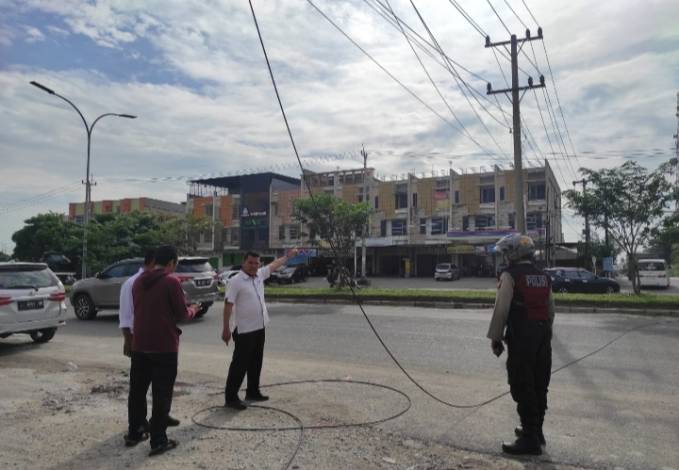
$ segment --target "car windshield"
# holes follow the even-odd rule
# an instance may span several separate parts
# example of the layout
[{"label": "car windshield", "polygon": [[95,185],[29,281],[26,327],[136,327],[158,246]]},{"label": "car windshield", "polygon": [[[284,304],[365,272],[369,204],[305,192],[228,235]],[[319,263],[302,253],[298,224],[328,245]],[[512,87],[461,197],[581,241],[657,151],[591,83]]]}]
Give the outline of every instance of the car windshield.
[{"label": "car windshield", "polygon": [[642,271],[664,271],[665,267],[663,263],[657,262],[640,262],[639,265],[639,270]]},{"label": "car windshield", "polygon": [[180,260],[177,266],[176,272],[181,273],[201,273],[206,272],[213,271],[213,269],[209,262],[205,259],[196,259],[194,260]]},{"label": "car windshield", "polygon": [[436,264],[436,269],[439,270],[446,270],[451,268],[451,264],[447,263],[441,263],[437,265]]},{"label": "car windshield", "polygon": [[57,279],[45,268],[33,268],[27,269],[4,270],[0,271],[0,289],[26,289],[35,288],[35,289],[53,286],[57,285]]}]

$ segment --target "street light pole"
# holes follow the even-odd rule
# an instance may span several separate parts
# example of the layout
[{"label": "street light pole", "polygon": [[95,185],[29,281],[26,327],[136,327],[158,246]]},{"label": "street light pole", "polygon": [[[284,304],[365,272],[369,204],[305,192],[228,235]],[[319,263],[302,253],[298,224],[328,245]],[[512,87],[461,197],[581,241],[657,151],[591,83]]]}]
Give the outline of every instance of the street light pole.
[{"label": "street light pole", "polygon": [[131,119],[136,119],[137,116],[128,114],[109,113],[105,113],[99,116],[89,125],[83,114],[73,102],[49,88],[35,81],[31,81],[30,84],[38,88],[67,102],[79,115],[85,127],[87,136],[87,151],[86,170],[85,187],[86,185],[84,216],[83,223],[83,250],[81,266],[81,278],[85,278],[87,273],[86,271],[87,247],[87,232],[90,215],[91,195],[90,163],[91,149],[91,136],[96,123],[101,119],[108,116],[113,116]]}]

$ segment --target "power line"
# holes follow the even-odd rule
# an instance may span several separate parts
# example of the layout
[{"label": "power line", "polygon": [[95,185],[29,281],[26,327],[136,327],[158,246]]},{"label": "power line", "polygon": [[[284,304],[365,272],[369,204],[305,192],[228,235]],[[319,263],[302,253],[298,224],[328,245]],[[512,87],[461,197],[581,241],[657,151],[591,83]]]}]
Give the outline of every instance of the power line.
[{"label": "power line", "polygon": [[524,26],[525,29],[529,29],[525,22],[524,22],[512,7],[508,1],[506,0],[504,0],[504,2],[509,9],[523,26]]},{"label": "power line", "polygon": [[[470,101],[467,95],[460,85],[458,80],[463,81],[452,65],[453,64],[448,63],[449,67],[448,71],[452,74],[456,81],[456,83],[476,117],[481,123],[483,127],[500,151],[504,154],[503,150],[482,119]],[[412,0],[409,0],[418,17],[422,23],[430,38],[439,53],[442,53],[442,48],[434,36],[429,27]],[[488,109],[477,100],[475,101],[483,108],[485,112],[492,116]],[[505,158],[509,159],[509,157],[505,154]],[[500,121],[497,121],[502,125],[504,124]]]},{"label": "power line", "polygon": [[507,26],[492,4],[490,0],[486,0],[488,4],[499,20],[502,25],[511,37],[512,33]]},{"label": "power line", "polygon": [[382,65],[335,22],[321,9],[310,0],[306,1],[327,21],[345,37],[377,66],[412,96],[440,119],[458,132],[462,132],[459,127],[439,113],[432,107]]},{"label": "power line", "polygon": [[[408,31],[408,35],[412,42],[418,46],[423,51],[434,61],[450,73],[449,67],[444,61],[448,61],[484,83],[489,80],[472,71],[450,57],[444,51],[440,51],[431,43],[425,39],[404,21],[394,12],[390,12],[384,4],[379,0],[373,0],[377,5],[385,11],[382,11],[366,0],[363,0],[367,5],[388,22],[398,31],[401,31],[401,26],[405,27]],[[499,104],[497,105],[488,99],[488,97],[471,86],[456,71],[456,76],[460,79],[467,89],[475,96],[475,100],[478,101],[477,97],[484,99],[491,105],[496,107],[502,114],[509,115]],[[502,124],[491,112],[489,116],[502,125]],[[428,48],[434,50],[436,54],[432,53]],[[438,57],[440,54],[443,60]]]},{"label": "power line", "polygon": [[[474,139],[454,111],[451,106],[438,87],[415,49],[404,29],[400,26],[399,22],[399,27],[405,38],[409,46],[413,52],[425,74],[436,91],[450,112],[453,117],[460,126],[465,134],[481,149],[489,153],[483,146]],[[385,1],[391,13],[396,16],[388,0]]]}]

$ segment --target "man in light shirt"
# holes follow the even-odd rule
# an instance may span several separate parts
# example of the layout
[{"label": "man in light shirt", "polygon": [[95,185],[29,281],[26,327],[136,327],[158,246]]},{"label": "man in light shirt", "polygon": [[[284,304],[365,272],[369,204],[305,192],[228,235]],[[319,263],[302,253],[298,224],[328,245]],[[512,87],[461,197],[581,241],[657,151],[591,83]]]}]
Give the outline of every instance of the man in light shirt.
[{"label": "man in light shirt", "polygon": [[260,255],[254,252],[246,253],[240,272],[230,279],[225,298],[223,331],[222,338],[227,345],[233,336],[235,347],[225,386],[225,406],[237,410],[243,410],[247,408],[246,404],[238,398],[238,392],[246,375],[247,379],[246,401],[266,401],[269,397],[261,394],[259,387],[260,376],[262,367],[265,338],[265,329],[269,319],[264,297],[264,281],[276,270],[285,264],[288,259],[297,255],[297,249],[291,249],[288,254],[275,260],[267,266],[260,268]]},{"label": "man in light shirt", "polygon": [[[119,302],[119,327],[122,333],[124,339],[123,346],[123,354],[128,357],[131,357],[132,348],[134,317],[134,307],[132,291],[134,283],[140,275],[146,271],[152,270],[155,264],[155,249],[146,249],[143,265],[136,274],[127,279],[121,288]],[[180,421],[170,416],[168,419],[168,426],[178,426]],[[149,427],[147,422],[140,431],[140,436],[147,436]],[[132,443],[132,440],[126,439],[126,443]]]}]

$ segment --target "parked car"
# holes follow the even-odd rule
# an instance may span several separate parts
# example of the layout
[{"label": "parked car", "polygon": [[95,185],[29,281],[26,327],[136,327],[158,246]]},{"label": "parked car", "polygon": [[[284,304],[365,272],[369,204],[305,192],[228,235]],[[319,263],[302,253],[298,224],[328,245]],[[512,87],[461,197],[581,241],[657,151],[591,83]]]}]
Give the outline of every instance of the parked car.
[{"label": "parked car", "polygon": [[28,334],[35,343],[43,343],[52,339],[58,327],[64,325],[67,308],[65,301],[66,296],[64,287],[62,283],[45,263],[8,262],[0,264],[0,338],[4,338],[16,333]]},{"label": "parked car", "polygon": [[563,293],[615,293],[620,291],[620,287],[619,283],[611,279],[597,276],[591,272],[581,268],[559,267],[544,269],[550,275],[552,282],[552,291]]},{"label": "parked car", "polygon": [[455,264],[447,263],[438,263],[435,268],[434,278],[436,281],[443,280],[456,280],[460,279],[460,270]]},{"label": "parked car", "polygon": [[307,277],[306,271],[306,267],[303,265],[296,265],[294,266],[284,266],[275,271],[271,273],[270,279],[281,284],[285,283],[289,284],[306,281]]},{"label": "parked car", "polygon": [[225,287],[228,285],[228,281],[234,276],[241,270],[241,265],[233,265],[235,266],[224,267],[218,275],[218,280],[220,285]]},{"label": "parked car", "polygon": [[640,285],[642,287],[662,287],[666,289],[670,287],[670,281],[671,273],[670,268],[664,259],[642,259],[638,261],[638,270]]},{"label": "parked car", "polygon": [[[120,292],[122,285],[128,278],[137,273],[143,264],[143,259],[135,258],[120,261],[109,266],[91,278],[87,278],[76,282],[73,286],[70,297],[77,318],[83,320],[90,320],[96,317],[98,311],[105,309],[118,309]],[[217,277],[207,258],[201,257],[180,257],[174,274],[180,281],[186,297],[187,304],[200,304],[200,309],[197,314],[197,318],[203,316],[218,297]]]}]

